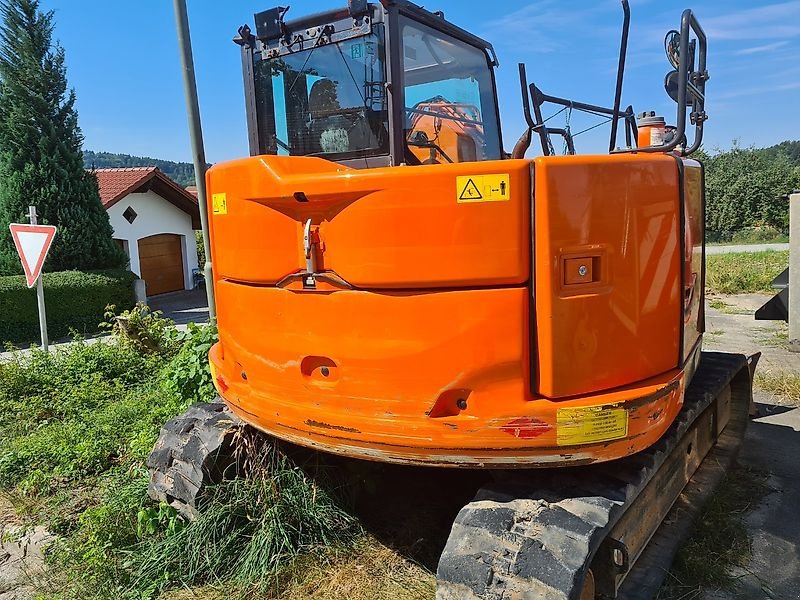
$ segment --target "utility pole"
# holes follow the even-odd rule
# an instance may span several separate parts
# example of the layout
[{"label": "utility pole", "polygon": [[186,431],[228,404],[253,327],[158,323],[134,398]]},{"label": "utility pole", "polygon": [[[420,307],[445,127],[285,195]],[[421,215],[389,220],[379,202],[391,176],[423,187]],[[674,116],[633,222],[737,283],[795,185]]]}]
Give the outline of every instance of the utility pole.
[{"label": "utility pole", "polygon": [[177,35],[183,72],[183,79],[187,113],[197,191],[205,257],[205,263],[203,267],[209,312],[209,319],[211,323],[216,323],[216,312],[212,274],[210,242],[209,238],[208,217],[205,174],[206,170],[206,164],[192,51],[186,4],[185,0],[174,0],[174,10],[176,19]]}]

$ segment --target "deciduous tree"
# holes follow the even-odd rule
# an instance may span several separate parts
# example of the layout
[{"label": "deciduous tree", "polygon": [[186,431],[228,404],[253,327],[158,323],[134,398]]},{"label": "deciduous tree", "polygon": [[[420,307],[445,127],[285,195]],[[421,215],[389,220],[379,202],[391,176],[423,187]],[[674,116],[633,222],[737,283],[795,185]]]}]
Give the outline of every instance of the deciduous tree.
[{"label": "deciduous tree", "polygon": [[768,227],[784,232],[788,226],[788,203],[784,197],[800,186],[800,173],[783,152],[773,153],[753,148],[742,148],[735,142],[730,150],[718,152],[704,160],[706,167],[706,228],[724,240],[727,234],[749,228]]}]

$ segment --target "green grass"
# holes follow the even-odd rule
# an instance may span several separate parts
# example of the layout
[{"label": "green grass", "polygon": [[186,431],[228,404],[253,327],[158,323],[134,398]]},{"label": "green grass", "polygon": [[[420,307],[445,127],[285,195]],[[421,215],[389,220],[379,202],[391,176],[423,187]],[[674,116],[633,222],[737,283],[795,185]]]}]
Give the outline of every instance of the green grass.
[{"label": "green grass", "polygon": [[770,285],[772,280],[788,266],[788,251],[767,251],[750,253],[730,253],[707,256],[706,287],[708,292],[713,293],[732,294],[762,292],[769,292],[773,291]]},{"label": "green grass", "polygon": [[360,539],[362,530],[325,474],[274,449],[263,447],[263,435],[244,438],[242,462],[247,477],[223,482],[210,491],[202,517],[186,524],[170,506],[154,504],[147,496],[148,474],[144,464],[162,425],[192,402],[213,396],[206,356],[215,334],[209,327],[192,327],[188,333],[165,333],[164,323],[150,317],[133,319],[161,341],[157,348],[147,348],[118,332],[111,340],[88,344],[80,340],[49,354],[38,350],[16,353],[9,362],[0,363],[0,493],[11,501],[25,524],[43,524],[60,537],[48,550],[49,570],[41,586],[41,597],[61,600],[91,598],[140,600],[185,587],[209,584],[224,586],[229,596],[254,597],[303,582],[294,569],[332,561],[331,552],[344,552]]},{"label": "green grass", "polygon": [[0,366],[0,487],[16,489],[28,496],[48,496],[60,488],[143,458],[147,453],[163,420],[182,408],[182,401],[173,397],[165,397],[160,391],[153,376],[166,362],[165,356],[142,356],[128,347],[113,344],[76,342],[51,354],[35,349],[28,353],[20,353],[10,362]]}]

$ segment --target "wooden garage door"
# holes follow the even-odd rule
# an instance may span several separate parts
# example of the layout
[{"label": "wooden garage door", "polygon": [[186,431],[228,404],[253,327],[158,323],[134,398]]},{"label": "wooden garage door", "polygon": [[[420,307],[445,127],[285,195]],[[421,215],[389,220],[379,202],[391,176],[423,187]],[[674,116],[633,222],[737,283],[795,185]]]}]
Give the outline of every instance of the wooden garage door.
[{"label": "wooden garage door", "polygon": [[150,296],[184,289],[184,274],[181,245],[181,236],[174,234],[161,234],[139,239],[138,244],[140,267],[140,275],[146,284],[146,294]]}]

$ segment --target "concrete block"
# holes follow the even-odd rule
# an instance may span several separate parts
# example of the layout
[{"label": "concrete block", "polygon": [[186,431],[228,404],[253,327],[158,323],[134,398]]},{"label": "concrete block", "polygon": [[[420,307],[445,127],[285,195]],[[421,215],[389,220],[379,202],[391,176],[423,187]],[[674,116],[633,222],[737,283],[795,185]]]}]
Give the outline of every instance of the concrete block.
[{"label": "concrete block", "polygon": [[142,279],[135,279],[134,282],[134,295],[136,303],[147,303],[146,288],[146,282]]}]

